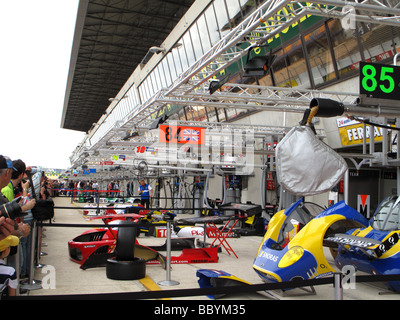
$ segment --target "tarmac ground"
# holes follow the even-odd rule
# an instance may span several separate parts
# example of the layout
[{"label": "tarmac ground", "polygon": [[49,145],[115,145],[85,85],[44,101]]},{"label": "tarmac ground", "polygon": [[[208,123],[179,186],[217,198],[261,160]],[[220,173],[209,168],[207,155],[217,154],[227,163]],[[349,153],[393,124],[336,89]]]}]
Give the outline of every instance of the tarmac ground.
[{"label": "tarmac ground", "polygon": [[[42,281],[41,289],[31,290],[24,294],[28,296],[42,296],[49,299],[65,296],[73,300],[75,295],[88,298],[98,298],[98,294],[122,294],[117,297],[124,297],[123,294],[153,291],[166,290],[199,289],[198,279],[195,272],[200,269],[212,269],[225,271],[251,284],[262,284],[263,282],[252,268],[252,264],[262,239],[260,236],[244,236],[229,239],[229,244],[238,256],[237,258],[223,249],[218,254],[219,259],[217,263],[177,264],[171,264],[170,279],[179,283],[172,285],[162,285],[163,281],[167,280],[167,272],[159,265],[147,265],[145,278],[138,280],[114,280],[107,278],[105,267],[101,267],[82,270],[78,264],[70,260],[68,250],[68,241],[79,235],[83,232],[93,228],[45,226],[43,232],[40,265],[35,268],[34,279]],[[335,298],[333,284],[313,286],[314,291],[297,288],[283,294],[278,291],[245,292],[225,295],[218,300],[331,300]],[[390,292],[383,283],[356,283],[356,288],[343,290],[343,300],[400,300],[400,295]],[[89,224],[98,223],[100,227],[104,225],[101,220],[88,221],[86,217],[78,207],[84,207],[83,203],[71,203],[70,199],[65,197],[54,197],[56,207],[71,207],[71,209],[56,209],[54,224]],[[139,243],[145,245],[161,245],[165,243],[165,238],[159,238],[140,235],[138,239]],[[205,295],[178,296],[164,299],[176,300],[193,300],[214,301]],[[325,251],[329,263],[334,266],[333,260],[328,250]],[[179,218],[194,216],[190,214],[182,214]],[[166,251],[161,253],[166,255]]]}]

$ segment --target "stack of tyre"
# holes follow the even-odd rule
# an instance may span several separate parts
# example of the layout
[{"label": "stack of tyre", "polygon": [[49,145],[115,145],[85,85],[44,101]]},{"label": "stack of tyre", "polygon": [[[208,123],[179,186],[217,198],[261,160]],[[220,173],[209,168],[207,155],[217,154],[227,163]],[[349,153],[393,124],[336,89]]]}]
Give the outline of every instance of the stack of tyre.
[{"label": "stack of tyre", "polygon": [[107,278],[115,280],[135,280],[144,278],[146,273],[146,261],[141,258],[134,257],[137,228],[137,224],[131,221],[120,221],[118,227],[118,231],[116,249],[116,257],[107,260],[106,269],[106,274]]}]

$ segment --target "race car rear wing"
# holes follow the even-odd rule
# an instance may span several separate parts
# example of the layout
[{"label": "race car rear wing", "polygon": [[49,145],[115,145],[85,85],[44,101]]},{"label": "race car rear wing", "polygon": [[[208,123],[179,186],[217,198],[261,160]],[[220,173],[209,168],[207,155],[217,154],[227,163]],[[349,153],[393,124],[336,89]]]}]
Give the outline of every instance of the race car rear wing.
[{"label": "race car rear wing", "polygon": [[378,258],[381,256],[395,244],[399,241],[399,236],[395,231],[391,236],[384,241],[383,242],[378,240],[364,237],[354,236],[346,234],[335,234],[324,239],[324,243],[327,242],[327,243],[332,242],[342,246],[347,246],[360,248],[362,250],[368,255],[374,258]]}]

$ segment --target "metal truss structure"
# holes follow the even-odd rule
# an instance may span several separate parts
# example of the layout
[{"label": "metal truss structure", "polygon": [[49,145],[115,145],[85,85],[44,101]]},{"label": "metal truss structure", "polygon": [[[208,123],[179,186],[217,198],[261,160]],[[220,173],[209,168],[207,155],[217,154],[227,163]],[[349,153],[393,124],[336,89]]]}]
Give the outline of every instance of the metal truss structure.
[{"label": "metal truss structure", "polygon": [[[232,108],[279,112],[303,113],[309,106],[311,100],[316,97],[325,97],[339,101],[346,105],[354,105],[358,97],[355,93],[334,92],[296,88],[271,87],[230,83],[224,84],[223,89],[210,95],[208,90],[210,82],[215,77],[223,70],[246,55],[252,48],[261,46],[293,24],[300,21],[308,15],[315,15],[336,18],[345,18],[352,14],[357,22],[384,24],[392,26],[400,26],[400,1],[381,1],[369,0],[359,1],[323,0],[303,2],[286,0],[268,0],[261,5],[206,53],[176,79],[170,87],[160,91],[151,98],[122,119],[97,142],[93,145],[83,144],[77,148],[70,160],[76,165],[82,164],[84,158],[95,153],[109,153],[123,151],[127,151],[135,145],[148,145],[154,142],[154,137],[146,135],[135,138],[129,143],[122,140],[121,132],[125,132],[133,128],[146,129],[154,119],[149,117],[167,105],[204,106],[211,106],[217,108]],[[259,130],[266,136],[277,133],[269,127],[262,128],[258,126],[253,128]],[[232,126],[232,124],[200,122],[201,126]],[[251,129],[249,125],[234,125],[244,130]]]}]

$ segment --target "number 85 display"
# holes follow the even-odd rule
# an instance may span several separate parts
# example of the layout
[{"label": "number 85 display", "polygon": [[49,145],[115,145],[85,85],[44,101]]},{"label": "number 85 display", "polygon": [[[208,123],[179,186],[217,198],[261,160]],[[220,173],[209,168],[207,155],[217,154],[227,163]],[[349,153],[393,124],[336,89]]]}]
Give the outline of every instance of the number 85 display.
[{"label": "number 85 display", "polygon": [[396,100],[400,100],[400,90],[399,86],[400,82],[400,67],[380,64],[364,62],[360,62],[360,94],[364,94],[369,97],[375,98]]}]

